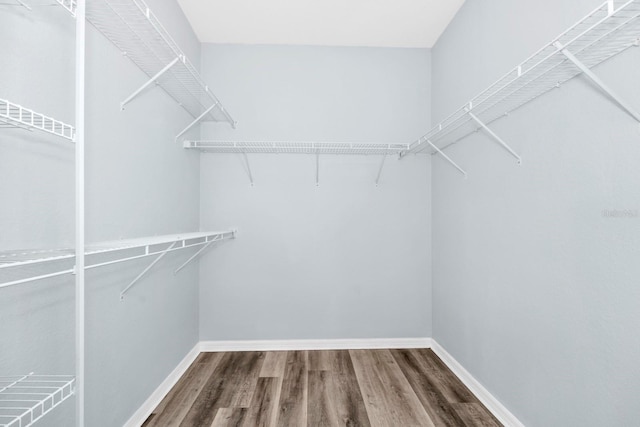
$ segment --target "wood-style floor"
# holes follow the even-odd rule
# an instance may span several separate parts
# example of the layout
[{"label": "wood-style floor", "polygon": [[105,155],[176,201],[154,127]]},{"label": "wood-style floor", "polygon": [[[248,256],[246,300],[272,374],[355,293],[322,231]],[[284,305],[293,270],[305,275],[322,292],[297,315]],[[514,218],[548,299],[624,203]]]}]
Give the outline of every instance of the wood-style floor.
[{"label": "wood-style floor", "polygon": [[145,423],[144,427],[290,426],[295,427],[314,426],[370,426],[393,427],[428,426],[497,426],[501,425],[430,349],[412,349],[408,350],[366,350],[202,353]]}]

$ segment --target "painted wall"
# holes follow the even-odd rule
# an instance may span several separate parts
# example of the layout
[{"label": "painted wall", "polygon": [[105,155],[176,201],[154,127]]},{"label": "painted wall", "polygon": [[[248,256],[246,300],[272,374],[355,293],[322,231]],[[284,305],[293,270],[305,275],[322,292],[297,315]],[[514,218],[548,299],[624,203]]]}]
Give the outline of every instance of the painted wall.
[{"label": "painted wall", "polygon": [[[508,153],[482,133],[472,135],[446,152],[470,172],[467,181],[440,159],[433,158],[433,336],[527,426],[624,426],[637,424],[640,409],[632,398],[640,392],[640,340],[638,336],[640,292],[638,288],[640,243],[640,198],[637,191],[640,126],[584,79],[579,77],[496,123],[493,129],[524,157],[520,167]],[[599,5],[599,1],[576,0],[524,2],[468,0],[433,50],[433,119],[436,123]],[[635,48],[596,68],[595,72],[640,109],[640,87],[637,76],[640,58]],[[631,216],[614,218],[607,212],[628,210]]]},{"label": "painted wall", "polygon": [[[315,186],[315,157],[302,155],[248,155],[255,186],[251,187],[241,155],[201,155],[201,228],[208,229],[239,228],[239,239],[219,245],[200,262],[200,338],[204,340],[315,339],[431,336],[430,244],[430,160],[424,157],[386,160],[379,187],[374,185],[382,157],[320,157],[319,186]],[[202,72],[239,122],[237,131],[203,126],[203,138],[244,140],[409,142],[429,126],[430,58],[429,50],[389,49],[203,45]]]},{"label": "painted wall", "polygon": [[[199,155],[183,151],[173,137],[193,119],[160,89],[149,90],[122,112],[119,103],[146,80],[145,75],[89,24],[87,28],[87,242],[92,242],[198,230],[199,220]],[[198,341],[198,269],[194,264],[175,276],[171,272],[193,252],[170,254],[133,289],[122,303],[118,293],[152,261],[148,259],[90,271],[87,275],[87,426],[110,427],[123,424]],[[53,137],[12,129],[0,129],[0,250],[73,246],[74,235],[74,146]],[[0,69],[0,96],[72,123],[74,119],[74,20],[61,7],[37,7],[30,13],[19,8],[3,8],[0,14],[0,36],[12,43],[2,43],[0,50],[5,61]],[[52,281],[44,281],[0,290],[0,375],[30,372],[60,374],[74,373],[74,301],[73,278],[67,277]],[[150,6],[195,63],[199,63],[200,46],[176,2],[149,1]],[[74,404],[73,399],[46,418],[46,426],[73,426]]]}]

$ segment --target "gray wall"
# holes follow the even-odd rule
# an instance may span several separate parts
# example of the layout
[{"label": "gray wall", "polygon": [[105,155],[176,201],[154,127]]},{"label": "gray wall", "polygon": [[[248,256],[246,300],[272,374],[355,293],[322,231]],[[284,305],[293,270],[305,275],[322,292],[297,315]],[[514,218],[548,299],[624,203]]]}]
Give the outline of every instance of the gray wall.
[{"label": "gray wall", "polygon": [[[310,339],[423,337],[431,334],[429,163],[426,157],[413,157],[400,161],[390,157],[386,162],[379,188],[374,185],[381,158],[362,156],[348,157],[320,156],[320,187],[315,186],[315,157],[302,155],[248,155],[256,187],[251,187],[240,156],[203,154],[201,158],[201,228],[214,230],[236,225],[240,232],[238,239],[221,245],[201,261],[200,322],[202,340]],[[429,50],[391,49],[203,45],[203,73],[239,122],[237,131],[203,126],[202,137],[214,139],[409,142],[429,127],[430,57]]]},{"label": "gray wall", "polygon": [[[483,134],[474,134],[446,152],[469,171],[468,181],[440,159],[433,158],[433,337],[528,426],[625,426],[637,424],[640,410],[634,398],[640,391],[640,341],[638,337],[640,292],[636,282],[639,276],[640,218],[613,218],[603,215],[604,210],[640,209],[637,160],[640,156],[640,132],[637,124],[581,77],[539,99],[498,122],[493,128],[523,156],[523,165],[518,167],[512,157]],[[570,25],[599,5],[600,1],[550,0],[525,2],[468,0],[433,50],[433,120],[435,124]],[[598,67],[594,70],[640,109],[640,87],[635,70],[640,66],[638,51],[633,49]]]},{"label": "gray wall", "polygon": [[[198,230],[199,222],[199,155],[184,151],[172,138],[193,119],[160,89],[150,90],[121,113],[118,103],[145,81],[145,75],[90,25],[87,30],[87,242],[91,242]],[[152,260],[148,259],[90,271],[87,275],[87,425],[111,427],[123,424],[198,341],[198,270],[195,264],[174,277],[171,271],[191,254],[187,251],[168,256],[120,302],[118,293]],[[71,246],[74,234],[73,146],[39,133],[2,129],[0,137],[0,250],[22,248]],[[28,14],[20,9],[1,9],[0,34],[12,43],[2,43],[0,49],[6,61],[0,69],[0,96],[69,122],[74,123],[73,83],[74,79],[74,20],[60,7],[41,7]],[[1,375],[29,372],[63,374],[74,373],[74,304],[73,281],[71,277],[0,290]],[[199,63],[199,44],[176,2],[150,1],[150,6],[195,63]],[[73,425],[73,399],[42,422],[49,427]]]}]

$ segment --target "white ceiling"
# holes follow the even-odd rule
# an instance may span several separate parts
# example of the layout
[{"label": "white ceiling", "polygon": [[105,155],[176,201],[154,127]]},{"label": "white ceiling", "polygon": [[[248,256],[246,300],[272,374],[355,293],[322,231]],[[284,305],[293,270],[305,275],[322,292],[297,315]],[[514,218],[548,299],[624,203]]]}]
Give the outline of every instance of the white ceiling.
[{"label": "white ceiling", "polygon": [[208,43],[312,45],[335,46],[362,46],[428,48],[433,46],[465,0],[178,0],[201,42]]}]

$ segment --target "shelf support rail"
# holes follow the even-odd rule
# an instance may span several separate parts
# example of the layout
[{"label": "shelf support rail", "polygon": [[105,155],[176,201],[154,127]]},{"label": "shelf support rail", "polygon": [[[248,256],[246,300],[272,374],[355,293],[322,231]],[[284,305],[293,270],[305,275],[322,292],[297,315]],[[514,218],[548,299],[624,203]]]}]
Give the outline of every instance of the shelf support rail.
[{"label": "shelf support rail", "polygon": [[483,122],[475,115],[472,113],[469,107],[466,110],[468,115],[495,140],[513,156],[517,159],[517,163],[521,165],[521,157],[503,140],[496,134]]},{"label": "shelf support rail", "polygon": [[607,85],[583,63],[570,52],[559,42],[555,42],[554,46],[587,77],[612,99],[617,104],[637,121],[640,122],[640,115],[633,107],[617,94]]},{"label": "shelf support rail", "polygon": [[[179,241],[175,241],[167,248],[148,266],[122,291],[120,295],[120,299],[123,300],[126,293],[152,268],[168,253],[175,247],[178,242]],[[148,251],[150,247],[146,246],[146,251]]]},{"label": "shelf support rail", "polygon": [[382,156],[382,159],[380,164],[379,169],[375,182],[376,187],[380,186],[379,185],[379,183],[382,173],[382,172],[385,162],[387,156],[386,154]]},{"label": "shelf support rail", "polygon": [[197,124],[208,114],[217,106],[220,104],[217,100],[213,105],[208,108],[199,116],[183,130],[175,137],[176,142],[182,135],[183,135],[187,132],[194,126]]},{"label": "shelf support rail", "polygon": [[[216,235],[213,239],[209,241],[185,262],[173,272],[175,276],[178,273],[183,269],[195,259],[203,252],[214,243],[223,240],[223,235]],[[233,237],[235,237],[235,233],[234,231]]]},{"label": "shelf support rail", "polygon": [[152,77],[139,88],[135,91],[121,103],[121,110],[124,110],[125,106],[134,99],[149,86],[154,83],[165,73],[171,68],[180,60],[183,58],[177,57],[168,64],[161,70]]}]

